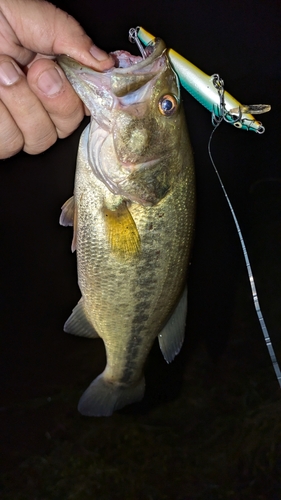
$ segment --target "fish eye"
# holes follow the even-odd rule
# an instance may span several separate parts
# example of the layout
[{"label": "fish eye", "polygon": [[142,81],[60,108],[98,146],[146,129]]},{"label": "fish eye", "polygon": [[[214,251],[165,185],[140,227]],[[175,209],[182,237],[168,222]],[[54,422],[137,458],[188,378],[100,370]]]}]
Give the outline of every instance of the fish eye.
[{"label": "fish eye", "polygon": [[178,106],[178,102],[175,96],[173,95],[166,94],[160,98],[158,106],[161,114],[165,116],[169,116],[173,115],[176,110]]}]

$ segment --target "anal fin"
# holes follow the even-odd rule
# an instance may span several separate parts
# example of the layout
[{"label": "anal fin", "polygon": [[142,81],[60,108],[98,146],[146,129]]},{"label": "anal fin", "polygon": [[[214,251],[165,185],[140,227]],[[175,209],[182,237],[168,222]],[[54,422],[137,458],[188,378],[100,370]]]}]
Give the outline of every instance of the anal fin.
[{"label": "anal fin", "polygon": [[187,285],[174,312],[158,336],[159,345],[165,360],[168,363],[172,362],[175,357],[180,351],[184,340],[186,319],[187,311]]},{"label": "anal fin", "polygon": [[70,333],[75,335],[80,336],[91,338],[99,338],[99,336],[90,322],[85,313],[83,299],[80,300],[73,310],[72,314],[70,316],[64,325],[64,330],[66,333]]}]

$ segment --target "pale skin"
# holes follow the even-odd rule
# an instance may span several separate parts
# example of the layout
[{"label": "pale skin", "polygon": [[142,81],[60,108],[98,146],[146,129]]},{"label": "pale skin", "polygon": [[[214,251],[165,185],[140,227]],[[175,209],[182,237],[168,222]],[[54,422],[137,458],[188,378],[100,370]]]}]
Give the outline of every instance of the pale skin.
[{"label": "pale skin", "polygon": [[98,71],[103,71],[113,66],[114,61],[107,53],[95,46],[75,19],[53,5],[43,0],[0,0],[0,160],[14,155],[22,150],[30,154],[39,154],[54,144],[58,138],[65,138],[75,130],[87,112],[83,104],[70,85],[61,69],[55,63],[55,55],[66,54]]}]

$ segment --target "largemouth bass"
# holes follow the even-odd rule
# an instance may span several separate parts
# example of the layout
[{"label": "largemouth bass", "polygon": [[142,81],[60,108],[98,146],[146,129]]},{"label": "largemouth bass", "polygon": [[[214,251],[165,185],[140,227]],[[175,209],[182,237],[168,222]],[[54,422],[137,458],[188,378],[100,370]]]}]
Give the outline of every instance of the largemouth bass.
[{"label": "largemouth bass", "polygon": [[66,332],[87,337],[101,337],[105,345],[107,361],[105,370],[91,384],[81,397],[78,408],[84,416],[107,416],[128,404],[141,400],[145,389],[143,370],[146,359],[156,336],[166,361],[171,362],[181,349],[184,338],[187,304],[186,278],[193,233],[195,193],[193,159],[180,98],[180,89],[177,77],[170,65],[164,42],[158,38],[147,48],[145,60],[120,50],[113,53],[117,67],[101,74],[85,67],[66,56],[60,56],[58,61],[75,90],[91,112],[91,122],[81,135],[78,153],[74,195],[62,208],[61,225],[74,225],[72,249],[77,251],[78,280],[82,297],[64,326]]}]

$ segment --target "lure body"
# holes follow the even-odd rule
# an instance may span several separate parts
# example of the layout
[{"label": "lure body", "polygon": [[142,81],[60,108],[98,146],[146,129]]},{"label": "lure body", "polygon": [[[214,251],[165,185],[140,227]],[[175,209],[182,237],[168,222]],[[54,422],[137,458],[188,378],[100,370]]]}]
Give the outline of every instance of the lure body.
[{"label": "lure body", "polygon": [[[189,61],[172,49],[168,49],[168,55],[171,63],[179,78],[181,84],[190,94],[212,113],[218,118],[222,116],[222,112],[224,112],[224,119],[229,123],[244,130],[251,130],[261,134],[265,130],[261,122],[256,120],[253,115],[242,110],[249,108],[240,103],[232,96],[228,92],[224,91],[223,96],[223,103],[220,94],[221,89],[218,79],[218,75],[209,76]],[[144,45],[148,45],[155,37],[141,27],[138,29],[138,36],[140,40]],[[270,110],[270,106],[253,106],[256,114]],[[262,111],[257,111],[257,109],[262,109]],[[224,109],[221,108],[224,103]]]}]

